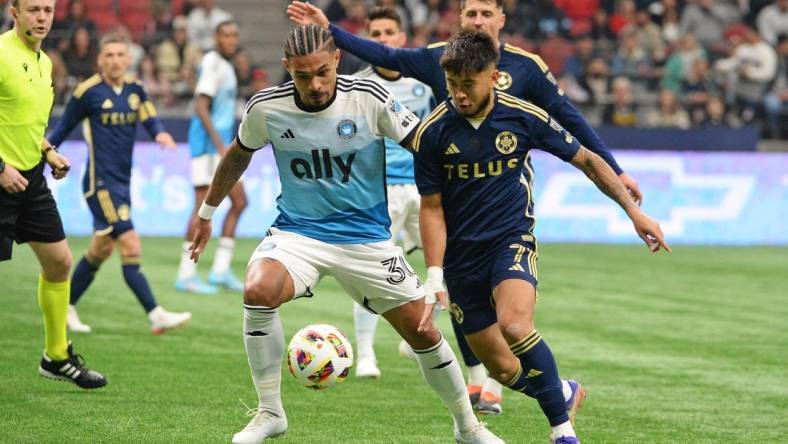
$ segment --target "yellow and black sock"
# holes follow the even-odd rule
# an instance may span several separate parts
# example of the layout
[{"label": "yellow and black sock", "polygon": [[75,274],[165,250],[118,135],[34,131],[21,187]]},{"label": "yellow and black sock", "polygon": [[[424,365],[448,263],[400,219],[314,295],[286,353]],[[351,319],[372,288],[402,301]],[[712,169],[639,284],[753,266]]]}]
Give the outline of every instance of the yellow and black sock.
[{"label": "yellow and black sock", "polygon": [[44,319],[46,351],[47,356],[54,360],[63,360],[68,358],[67,349],[66,324],[67,312],[69,303],[70,285],[70,280],[59,282],[50,282],[45,279],[43,275],[39,275],[38,286],[38,300]]}]

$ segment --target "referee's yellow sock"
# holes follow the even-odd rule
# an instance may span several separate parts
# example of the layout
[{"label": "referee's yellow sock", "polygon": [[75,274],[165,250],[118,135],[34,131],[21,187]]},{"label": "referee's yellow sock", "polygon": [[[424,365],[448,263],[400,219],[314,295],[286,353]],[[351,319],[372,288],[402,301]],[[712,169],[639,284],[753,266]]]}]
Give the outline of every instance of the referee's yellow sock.
[{"label": "referee's yellow sock", "polygon": [[66,327],[67,312],[69,303],[70,293],[70,280],[59,282],[50,282],[45,279],[43,275],[39,275],[38,296],[38,301],[44,318],[46,351],[47,356],[54,360],[63,360],[68,358],[67,350]]}]

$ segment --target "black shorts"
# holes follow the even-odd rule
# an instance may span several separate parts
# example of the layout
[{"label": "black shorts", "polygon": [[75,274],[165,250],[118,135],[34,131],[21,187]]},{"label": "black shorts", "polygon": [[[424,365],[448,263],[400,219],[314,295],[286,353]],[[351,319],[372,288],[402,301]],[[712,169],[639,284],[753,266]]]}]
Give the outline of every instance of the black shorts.
[{"label": "black shorts", "polygon": [[27,188],[21,193],[10,194],[0,187],[0,261],[9,260],[12,254],[12,244],[14,240],[19,244],[30,241],[52,243],[66,239],[61,219],[54,199],[44,176],[44,162],[31,170],[19,172],[29,181]]},{"label": "black shorts", "polygon": [[513,236],[510,241],[500,243],[490,261],[474,273],[453,277],[447,275],[446,281],[450,302],[450,312],[460,327],[464,334],[471,334],[479,331],[497,322],[497,317],[493,295],[493,291],[502,281],[510,279],[517,279],[529,282],[536,288],[537,284],[537,253],[535,242],[523,240],[521,236]]}]

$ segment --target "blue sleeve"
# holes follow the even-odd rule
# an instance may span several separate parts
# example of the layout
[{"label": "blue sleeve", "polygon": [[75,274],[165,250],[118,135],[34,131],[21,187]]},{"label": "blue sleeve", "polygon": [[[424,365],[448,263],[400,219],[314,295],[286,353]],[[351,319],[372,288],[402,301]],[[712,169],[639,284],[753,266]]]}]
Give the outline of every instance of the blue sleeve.
[{"label": "blue sleeve", "polygon": [[83,95],[79,98],[72,96],[68,103],[62,116],[55,128],[47,135],[47,140],[53,145],[57,147],[65,140],[72,131],[82,120],[86,118],[88,114],[88,110],[85,104],[85,99],[86,95]]},{"label": "blue sleeve", "polygon": [[146,130],[153,139],[161,132],[165,131],[164,127],[160,120],[157,116],[157,112],[152,102],[148,100],[147,95],[142,87],[138,88],[138,93],[140,97],[140,103],[138,111],[138,115]]},{"label": "blue sleeve", "polygon": [[[436,71],[440,69],[438,64],[427,47],[413,48],[391,48],[379,43],[356,36],[335,25],[331,24],[330,29],[334,37],[334,41],[338,47],[375,66],[400,72],[403,76],[414,78],[435,89]],[[443,78],[438,75],[438,79]]]},{"label": "blue sleeve", "polygon": [[528,100],[542,108],[555,118],[587,148],[601,157],[608,163],[617,175],[623,172],[607,146],[585,119],[558,87],[554,77],[549,71],[544,72],[534,63],[534,69],[529,70],[529,75],[527,81],[529,86],[527,96],[523,98]]},{"label": "blue sleeve", "polygon": [[528,119],[529,123],[527,127],[529,128],[529,133],[535,146],[542,150],[546,151],[567,162],[571,160],[580,148],[580,142],[566,130],[553,118],[549,117],[547,122],[537,118]]},{"label": "blue sleeve", "polygon": [[435,194],[441,191],[441,165],[439,159],[436,158],[436,150],[432,148],[439,145],[436,140],[436,131],[428,127],[420,137],[420,150],[414,153],[414,170],[416,183],[418,191],[421,195]]}]

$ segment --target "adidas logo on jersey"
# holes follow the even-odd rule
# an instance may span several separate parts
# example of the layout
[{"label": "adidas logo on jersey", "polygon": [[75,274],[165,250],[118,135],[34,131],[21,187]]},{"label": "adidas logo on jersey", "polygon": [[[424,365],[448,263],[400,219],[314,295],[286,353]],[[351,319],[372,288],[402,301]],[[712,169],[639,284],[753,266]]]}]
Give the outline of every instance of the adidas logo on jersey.
[{"label": "adidas logo on jersey", "polygon": [[287,129],[280,137],[280,138],[287,139],[294,139],[295,137],[294,133],[290,130],[292,129]]},{"label": "adidas logo on jersey", "polygon": [[448,155],[459,154],[460,152],[459,148],[453,143],[451,143],[451,145],[445,150],[444,155]]}]

